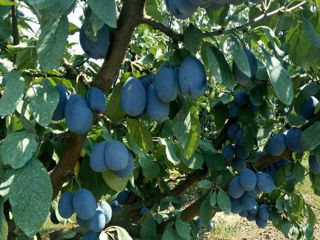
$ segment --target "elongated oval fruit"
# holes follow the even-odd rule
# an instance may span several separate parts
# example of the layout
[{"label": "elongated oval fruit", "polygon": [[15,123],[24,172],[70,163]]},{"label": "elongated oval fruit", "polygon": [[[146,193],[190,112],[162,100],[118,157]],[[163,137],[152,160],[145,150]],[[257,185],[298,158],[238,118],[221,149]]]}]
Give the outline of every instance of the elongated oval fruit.
[{"label": "elongated oval fruit", "polygon": [[196,11],[198,6],[191,4],[186,0],[165,0],[165,1],[167,8],[170,12],[173,15],[177,18],[181,19],[185,19],[192,16],[195,12]]},{"label": "elongated oval fruit", "polygon": [[88,220],[87,225],[87,226],[90,231],[97,232],[101,232],[104,228],[106,224],[106,219],[103,211],[101,207],[99,206],[98,206],[95,212],[95,214],[92,218]]},{"label": "elongated oval fruit", "polygon": [[157,95],[155,89],[154,84],[151,84],[148,89],[147,94],[146,114],[153,120],[156,121],[161,122],[165,121],[168,118],[169,114],[169,104],[160,100]]},{"label": "elongated oval fruit", "polygon": [[108,141],[106,145],[105,152],[105,160],[106,166],[112,170],[113,171],[119,171],[124,169],[127,167],[129,160],[129,153],[126,147],[122,142],[116,141]]},{"label": "elongated oval fruit", "polygon": [[65,115],[65,106],[69,98],[69,94],[66,88],[62,85],[57,85],[56,88],[58,90],[59,94],[59,102],[56,108],[52,117],[52,120],[56,121],[60,121],[60,120],[64,119]]},{"label": "elongated oval fruit", "polygon": [[65,107],[65,113],[66,123],[70,131],[79,134],[84,134],[88,132],[91,128],[93,121],[93,117],[92,113],[87,104],[86,100],[83,96],[76,94],[72,94],[74,95],[71,95]]},{"label": "elongated oval fruit", "polygon": [[90,166],[93,171],[98,172],[103,172],[107,170],[107,166],[105,162],[105,152],[107,143],[106,141],[96,144],[91,154],[90,159]]},{"label": "elongated oval fruit", "polygon": [[84,220],[88,220],[94,216],[95,215],[97,206],[96,201],[94,197],[91,192],[86,189],[80,189],[76,191],[73,198],[73,206],[74,210],[79,217],[80,218]]},{"label": "elongated oval fruit", "polygon": [[182,94],[188,97],[193,98],[197,98],[204,94],[206,90],[207,86],[206,73],[202,63],[196,58],[194,57],[189,56],[184,59],[180,67],[179,74],[179,84]]},{"label": "elongated oval fruit", "polygon": [[269,141],[268,144],[267,148],[270,155],[275,156],[280,156],[285,150],[287,146],[286,145],[286,138],[284,134],[282,133],[277,133],[273,135]]},{"label": "elongated oval fruit", "polygon": [[117,171],[113,171],[113,173],[117,176],[121,178],[125,178],[129,177],[132,173],[134,168],[134,164],[133,155],[130,151],[129,153],[129,158],[127,166],[122,170]]},{"label": "elongated oval fruit", "polygon": [[160,100],[164,102],[169,102],[174,100],[177,98],[179,91],[178,76],[178,72],[177,68],[172,65],[168,63],[164,63],[158,70],[156,75],[155,76],[155,81],[154,83],[157,94]]},{"label": "elongated oval fruit", "polygon": [[106,55],[108,51],[110,43],[110,34],[107,25],[103,26],[97,33],[96,36],[87,36],[85,32],[85,28],[83,24],[80,30],[80,44],[85,53],[91,58],[96,59],[103,59]]},{"label": "elongated oval fruit", "polygon": [[68,191],[68,192],[63,193],[58,203],[58,211],[61,217],[65,218],[67,219],[71,217],[74,212],[73,203],[73,193]]},{"label": "elongated oval fruit", "polygon": [[86,98],[88,105],[93,112],[100,113],[104,113],[106,109],[106,97],[104,93],[100,89],[95,87],[91,87],[88,91],[86,97]]},{"label": "elongated oval fruit", "polygon": [[120,98],[122,110],[128,115],[134,117],[138,116],[142,114],[145,108],[146,104],[146,92],[144,87],[140,80],[132,77],[127,80],[122,89]]}]

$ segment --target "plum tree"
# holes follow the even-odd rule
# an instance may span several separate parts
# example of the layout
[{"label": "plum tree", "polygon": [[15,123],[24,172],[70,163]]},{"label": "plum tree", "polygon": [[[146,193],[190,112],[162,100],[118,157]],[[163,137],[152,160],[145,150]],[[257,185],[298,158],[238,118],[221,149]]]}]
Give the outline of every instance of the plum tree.
[{"label": "plum tree", "polygon": [[69,96],[69,94],[67,90],[63,85],[60,84],[56,86],[57,91],[58,89],[59,95],[59,101],[58,105],[55,110],[52,117],[52,120],[56,121],[60,121],[60,120],[64,119],[65,115],[65,106],[68,100]]},{"label": "plum tree", "polygon": [[240,126],[236,123],[232,124],[228,129],[227,134],[230,140],[234,140],[237,134],[240,129]]},{"label": "plum tree", "polygon": [[68,192],[63,193],[59,201],[58,206],[58,210],[61,217],[66,218],[66,219],[71,217],[74,212],[73,202],[73,198],[74,196],[72,192],[66,191]]},{"label": "plum tree", "polygon": [[65,109],[65,113],[66,123],[70,131],[71,131],[78,134],[84,134],[88,132],[91,128],[93,121],[93,116],[91,111],[87,104],[86,100],[83,96],[76,94],[72,94],[66,104]]},{"label": "plum tree", "polygon": [[154,84],[157,95],[161,101],[166,102],[170,102],[176,99],[178,95],[179,91],[178,78],[178,69],[168,63],[164,63],[158,70],[154,78]]},{"label": "plum tree", "polygon": [[235,153],[234,148],[231,144],[226,145],[223,149],[222,152],[223,157],[228,161],[232,161],[233,158]]},{"label": "plum tree", "polygon": [[90,231],[97,232],[101,232],[104,228],[106,224],[106,218],[104,212],[100,206],[98,206],[95,212],[95,215],[88,220],[87,225],[87,226]]},{"label": "plum tree", "polygon": [[264,193],[270,193],[274,190],[275,186],[273,178],[268,174],[263,172],[260,172],[256,174],[257,182],[257,186],[260,191]]},{"label": "plum tree", "polygon": [[197,98],[204,94],[206,90],[207,86],[207,84],[206,73],[203,65],[198,59],[194,57],[189,56],[185,58],[181,64],[179,71],[179,84],[182,94],[188,97],[193,98]]},{"label": "plum tree", "polygon": [[90,165],[91,169],[97,172],[103,172],[107,170],[107,166],[105,160],[105,154],[107,142],[105,141],[104,141],[95,145],[90,157]]},{"label": "plum tree", "polygon": [[194,14],[198,6],[191,4],[187,1],[183,0],[165,0],[166,5],[168,10],[176,17],[180,19],[184,19],[189,17]]},{"label": "plum tree", "polygon": [[246,191],[251,191],[255,189],[257,183],[257,179],[256,175],[252,170],[248,169],[243,169],[240,173],[239,178],[240,184],[242,188]]},{"label": "plum tree", "polygon": [[241,106],[245,105],[249,103],[249,97],[247,93],[245,92],[247,91],[242,90],[241,91],[237,91],[234,96],[235,103],[240,106]]},{"label": "plum tree", "polygon": [[100,89],[95,87],[91,87],[88,91],[86,97],[87,102],[90,109],[94,112],[99,113],[101,114],[105,112],[106,108],[106,99],[105,95]]},{"label": "plum tree", "polygon": [[150,84],[147,92],[147,96],[146,113],[152,120],[162,122],[166,120],[168,118],[169,114],[169,104],[165,102],[161,101],[157,95],[154,84]]},{"label": "plum tree", "polygon": [[301,141],[301,137],[303,132],[301,129],[295,128],[290,128],[286,135],[286,144],[289,149],[294,152],[298,152],[299,153],[304,152],[304,150]]},{"label": "plum tree", "polygon": [[253,53],[249,50],[248,49],[244,49],[245,52],[250,66],[251,76],[248,76],[239,69],[235,62],[233,63],[233,67],[234,75],[237,81],[243,86],[249,86],[253,84],[254,82],[255,76],[257,69],[257,62],[256,58]]},{"label": "plum tree", "polygon": [[97,206],[95,198],[92,194],[91,192],[86,189],[79,189],[74,193],[73,200],[73,208],[79,218],[83,219],[84,220],[88,220],[92,218],[95,215]]},{"label": "plum tree", "polygon": [[317,160],[315,156],[311,155],[309,157],[309,163],[310,171],[315,174],[320,174],[320,164]]},{"label": "plum tree", "polygon": [[300,112],[303,117],[307,119],[308,119],[312,118],[315,114],[315,109],[318,103],[319,103],[318,99],[313,96],[310,97],[302,102]]},{"label": "plum tree", "polygon": [[80,43],[83,50],[90,58],[96,59],[100,59],[105,57],[108,51],[110,43],[110,36],[109,29],[107,25],[104,25],[96,34],[96,36],[91,36],[93,35],[88,36],[86,30],[85,25],[82,25],[81,29],[80,30]]},{"label": "plum tree", "polygon": [[229,194],[232,198],[237,199],[239,199],[245,192],[245,191],[242,187],[240,183],[240,178],[237,176],[233,178],[230,183],[228,188]]},{"label": "plum tree", "polygon": [[145,108],[146,104],[146,92],[144,86],[139,79],[131,77],[126,82],[123,87],[121,91],[121,106],[124,112],[130,116],[136,117],[142,114]]},{"label": "plum tree", "polygon": [[282,154],[285,150],[287,146],[286,145],[286,136],[282,133],[275,133],[270,139],[268,143],[268,151],[270,155],[274,156],[278,156]]},{"label": "plum tree", "polygon": [[126,168],[129,162],[129,153],[126,147],[122,142],[116,141],[108,141],[105,147],[105,162],[107,167],[114,171],[117,171],[122,170]]}]

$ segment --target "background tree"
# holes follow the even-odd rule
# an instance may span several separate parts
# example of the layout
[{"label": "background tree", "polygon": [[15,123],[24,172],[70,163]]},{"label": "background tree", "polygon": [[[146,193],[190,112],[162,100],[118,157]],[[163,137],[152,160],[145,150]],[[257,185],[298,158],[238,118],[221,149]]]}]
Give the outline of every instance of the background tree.
[{"label": "background tree", "polygon": [[[59,239],[64,233],[74,238],[93,239],[115,237],[119,239],[189,239],[196,236],[201,225],[207,226],[217,211],[238,213],[249,220],[256,220],[258,227],[265,227],[268,219],[287,237],[294,239],[313,239],[313,229],[316,221],[312,206],[308,204],[296,188],[306,177],[310,177],[315,194],[320,195],[320,151],[319,100],[320,28],[319,1],[291,1],[269,0],[262,1],[150,0],[90,0],[86,1],[38,0],[14,1],[0,0],[0,58],[1,88],[0,111],[1,118],[0,138],[1,181],[0,192],[0,239],[28,239],[36,235],[41,240],[39,232],[49,213],[52,223],[65,222],[75,211],[79,228],[52,233],[50,239]],[[79,2],[83,7],[82,26],[80,30],[66,18]],[[86,55],[74,55],[67,37],[80,31],[80,43]],[[29,26],[31,20],[22,13],[26,9],[32,11],[41,27],[35,34]],[[182,194],[196,192],[196,197],[186,206],[181,198]],[[300,162],[308,158],[310,168],[305,168]],[[104,59],[101,66],[91,59]]]}]

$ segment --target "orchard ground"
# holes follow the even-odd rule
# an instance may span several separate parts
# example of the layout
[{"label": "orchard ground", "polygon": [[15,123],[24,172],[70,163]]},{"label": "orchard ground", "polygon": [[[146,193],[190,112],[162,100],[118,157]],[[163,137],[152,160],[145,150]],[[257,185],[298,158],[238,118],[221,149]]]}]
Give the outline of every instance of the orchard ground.
[{"label": "orchard ground", "polygon": [[[281,232],[275,228],[270,220],[268,222],[268,226],[263,229],[259,228],[254,221],[250,222],[236,214],[226,214],[219,212],[213,218],[215,225],[212,231],[209,231],[204,228],[200,232],[201,234],[199,240],[283,240],[287,239]],[[307,203],[315,207],[314,211],[317,217],[317,221],[315,228],[314,239],[316,240],[320,239],[320,197],[314,194],[311,185],[310,179],[306,176],[304,183],[297,186],[298,189],[301,193]],[[41,233],[44,239],[49,239],[49,233],[62,229],[66,230],[78,227],[73,215],[72,219],[75,223],[61,224],[56,225],[52,224],[49,217],[43,227]],[[307,160],[303,160],[304,167],[308,166]]]}]

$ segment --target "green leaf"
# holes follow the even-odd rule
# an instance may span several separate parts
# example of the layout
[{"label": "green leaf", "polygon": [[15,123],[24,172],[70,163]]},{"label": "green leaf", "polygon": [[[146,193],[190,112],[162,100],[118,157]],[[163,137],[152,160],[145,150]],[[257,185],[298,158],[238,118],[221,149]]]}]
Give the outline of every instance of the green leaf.
[{"label": "green leaf", "polygon": [[8,233],[8,225],[3,211],[3,209],[4,211],[3,206],[5,199],[1,198],[0,199],[0,239],[7,239]]},{"label": "green leaf", "polygon": [[315,226],[316,222],[317,218],[316,220],[316,216],[314,212],[310,206],[307,206],[308,218],[308,222],[311,226]]},{"label": "green leaf", "polygon": [[88,3],[91,9],[101,20],[103,22],[112,28],[116,28],[117,27],[116,10],[115,0],[88,0]]},{"label": "green leaf", "polygon": [[157,0],[147,0],[146,3],[146,7],[145,7],[147,15],[151,16],[152,18],[153,19],[161,22],[163,20],[163,16],[162,16],[160,11],[158,10],[162,8],[161,7],[158,2]]},{"label": "green leaf", "polygon": [[212,217],[212,208],[210,204],[210,200],[211,199],[207,198],[202,203],[200,207],[200,211],[199,212],[201,221],[205,227],[206,226],[207,226]]},{"label": "green leaf", "polygon": [[26,1],[30,3],[28,4],[35,5],[33,4],[38,4],[50,1],[51,0],[28,0]]},{"label": "green leaf", "polygon": [[196,54],[199,50],[201,45],[202,39],[203,41],[202,31],[193,25],[191,23],[184,32],[184,44],[187,50],[188,49],[191,53]]},{"label": "green leaf", "polygon": [[47,171],[37,159],[32,159],[25,167],[18,171],[11,186],[9,197],[10,204],[12,209],[13,218],[16,224],[27,236],[31,237],[37,233],[40,229],[47,218],[50,209],[53,192],[50,178]]},{"label": "green leaf", "polygon": [[241,44],[237,38],[231,35],[230,40],[230,47],[231,53],[236,64],[240,71],[246,75],[246,76],[251,77],[251,70],[248,58]]},{"label": "green leaf", "polygon": [[120,97],[121,91],[123,84],[121,83],[119,84],[117,84],[113,90],[110,98],[107,102],[107,106],[106,115],[112,122],[117,124],[118,123],[124,118],[126,114],[125,113],[122,109],[121,106]]},{"label": "green leaf", "polygon": [[107,171],[103,172],[102,177],[103,175],[103,178],[109,187],[118,192],[122,191],[125,188],[127,184],[129,179],[127,178],[121,178],[117,176],[109,169]]},{"label": "green leaf", "polygon": [[157,223],[152,217],[148,217],[143,223],[141,229],[141,234],[142,240],[146,240],[155,239],[157,238]]},{"label": "green leaf", "polygon": [[197,185],[198,185],[199,188],[207,189],[211,189],[213,185],[212,182],[206,179],[199,181]]},{"label": "green leaf", "polygon": [[19,4],[9,0],[0,0],[0,5],[5,6],[11,6],[12,5],[19,6]]},{"label": "green leaf", "polygon": [[160,138],[158,143],[164,146],[165,146],[165,153],[166,151],[167,160],[174,164],[174,165],[178,165],[180,162],[180,160],[176,154],[176,147],[174,143],[167,141],[164,139]]},{"label": "green leaf", "polygon": [[217,192],[215,191],[211,194],[210,199],[210,204],[213,208],[217,203]]},{"label": "green leaf", "polygon": [[24,166],[31,158],[33,154],[37,149],[38,144],[34,136],[31,132],[27,131],[21,131],[19,132],[14,132],[7,135],[0,147],[0,154],[2,163],[16,169]]},{"label": "green leaf", "polygon": [[203,154],[202,154],[199,152],[195,152],[191,158],[189,159],[187,159],[183,158],[183,162],[188,168],[193,169],[195,170],[203,168],[202,167],[204,162],[204,158]]},{"label": "green leaf", "polygon": [[68,32],[68,19],[66,15],[57,17],[57,18],[46,23],[46,25],[41,28],[41,33],[38,41],[36,46],[37,48],[39,61],[41,68],[45,71],[53,69],[59,66],[64,54],[65,48],[67,42]]},{"label": "green leaf", "polygon": [[318,48],[320,48],[320,38],[316,30],[311,22],[304,18],[302,22],[302,28],[307,38],[312,45]]},{"label": "green leaf", "polygon": [[188,239],[190,238],[190,234],[191,228],[189,223],[186,223],[179,218],[177,218],[175,224],[175,228],[179,236],[184,239]]},{"label": "green leaf", "polygon": [[154,146],[153,144],[152,137],[150,132],[143,123],[144,122],[134,119],[127,118],[126,120],[129,134],[134,138],[136,143],[143,149],[146,151],[148,151],[152,150]]},{"label": "green leaf", "polygon": [[266,65],[269,78],[274,89],[281,102],[289,106],[292,102],[294,97],[293,88],[293,84],[289,74],[286,69],[282,66],[280,62],[276,57],[272,56],[264,49],[263,50],[263,51],[267,61],[267,65]]},{"label": "green leaf", "polygon": [[215,78],[216,82],[221,83],[223,82],[223,78],[222,73],[220,68],[220,64],[217,58],[213,52],[211,48],[212,45],[209,45],[209,44],[205,42],[202,46],[201,52],[202,58],[205,64],[205,65],[210,71],[214,78]]},{"label": "green leaf", "polygon": [[15,170],[10,168],[4,171],[3,174],[1,181],[0,188],[0,196],[5,197],[9,194],[11,185],[13,181],[15,175]]},{"label": "green leaf", "polygon": [[37,52],[35,47],[33,46],[29,47],[28,47],[17,52],[16,57],[17,55],[16,63],[19,70],[30,69],[35,69],[37,66]]},{"label": "green leaf", "polygon": [[114,228],[115,228],[117,232],[118,240],[132,240],[131,236],[128,233],[124,228],[118,226],[114,226]]},{"label": "green leaf", "polygon": [[217,198],[217,202],[219,207],[224,213],[229,214],[231,213],[231,201],[228,195],[221,189],[220,190],[218,193]]},{"label": "green leaf", "polygon": [[306,150],[311,150],[309,151],[316,149],[320,144],[320,122],[318,121],[315,122],[315,123],[304,131],[302,135],[301,140],[303,147]]},{"label": "green leaf", "polygon": [[156,162],[152,161],[149,155],[144,151],[140,149],[130,134],[126,134],[126,137],[128,141],[128,143],[132,151],[134,151],[134,153],[138,155],[139,159],[139,162],[142,168],[144,176],[150,179],[157,177],[160,171],[160,167],[159,166]]},{"label": "green leaf", "polygon": [[42,126],[46,126],[50,124],[53,114],[58,104],[59,100],[59,94],[55,87],[52,86],[49,80],[45,79],[38,84],[33,85],[27,92],[27,95],[29,99],[29,105],[30,111],[34,117],[37,122]]},{"label": "green leaf", "polygon": [[182,240],[182,239],[178,234],[172,227],[170,224],[167,224],[167,225],[161,239],[164,240]]},{"label": "green leaf", "polygon": [[4,93],[1,99],[0,100],[0,116],[3,117],[14,112],[16,107],[18,103],[21,99],[22,98],[25,86],[25,80],[20,76],[18,72],[14,71],[10,71],[12,72],[8,72],[3,75],[3,81]]}]

